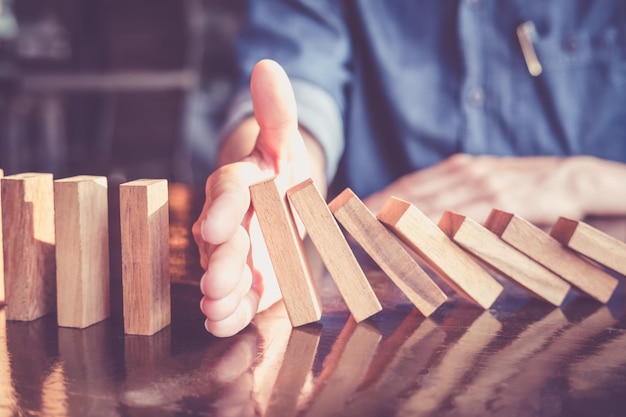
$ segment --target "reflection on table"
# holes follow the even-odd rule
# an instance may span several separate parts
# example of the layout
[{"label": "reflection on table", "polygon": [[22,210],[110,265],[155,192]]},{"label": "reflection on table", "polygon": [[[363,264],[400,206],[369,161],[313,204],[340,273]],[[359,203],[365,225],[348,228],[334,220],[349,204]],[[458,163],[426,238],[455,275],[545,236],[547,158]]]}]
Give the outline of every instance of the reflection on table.
[{"label": "reflection on table", "polygon": [[[191,203],[192,195],[181,189],[179,194],[170,195],[172,220],[172,325],[151,337],[124,336],[121,321],[116,317],[83,330],[58,328],[53,314],[33,322],[7,322],[0,308],[0,417],[17,415],[126,416],[177,416],[182,415],[221,416],[466,416],[539,415],[543,416],[620,415],[626,407],[626,298],[623,276],[615,295],[606,306],[575,292],[557,309],[508,284],[503,297],[487,312],[454,295],[431,318],[422,317],[384,275],[374,269],[367,274],[385,309],[366,322],[355,324],[329,278],[321,273],[319,283],[324,302],[324,314],[321,322],[292,330],[282,303],[257,316],[253,324],[234,337],[218,340],[205,332],[199,302],[197,255],[188,230],[199,207]],[[601,221],[605,230],[626,236],[626,218]]]}]

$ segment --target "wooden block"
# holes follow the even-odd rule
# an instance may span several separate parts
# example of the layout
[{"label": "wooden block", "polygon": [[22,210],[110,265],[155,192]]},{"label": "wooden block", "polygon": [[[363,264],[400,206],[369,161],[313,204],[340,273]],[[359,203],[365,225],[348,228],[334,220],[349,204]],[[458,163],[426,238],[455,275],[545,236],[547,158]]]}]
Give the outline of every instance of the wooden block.
[{"label": "wooden block", "polygon": [[576,287],[602,303],[606,303],[610,298],[618,284],[618,280],[578,256],[555,239],[534,225],[517,215],[493,209],[484,225],[511,245],[563,278]]},{"label": "wooden block", "polygon": [[84,176],[77,176],[56,181],[54,186],[55,206],[57,288],[57,315],[58,325],[65,327],[84,328],[107,318],[110,314],[109,255],[108,212],[108,190],[106,177]]},{"label": "wooden block", "polygon": [[273,178],[250,186],[251,198],[276,276],[290,321],[294,327],[318,321],[321,317],[321,303],[313,279],[309,263],[306,257],[302,241],[299,236],[294,220],[288,208],[286,199],[279,191]]},{"label": "wooden block", "polygon": [[395,238],[374,216],[358,197],[348,188],[329,203],[329,208],[339,222],[410,300],[424,316],[428,316],[447,300],[447,296],[443,292],[421,268],[411,256]]},{"label": "wooden block", "polygon": [[23,173],[2,178],[2,208],[4,248],[6,304],[6,315],[8,320],[32,321],[54,311],[56,303],[55,298],[55,241],[53,175],[44,173]]},{"label": "wooden block", "polygon": [[289,200],[297,212],[305,227],[312,242],[316,248],[355,320],[359,322],[380,311],[382,307],[334,218],[324,200],[310,179],[286,191]]},{"label": "wooden block", "polygon": [[416,207],[410,203],[391,196],[385,203],[377,215],[378,219],[386,225],[408,246],[423,259],[432,270],[461,295],[486,309],[490,307],[502,292],[504,288],[473,259],[453,242],[424,214]]},{"label": "wooden block", "polygon": [[551,235],[562,244],[587,257],[623,275],[626,275],[626,243],[619,240],[581,221],[577,221],[561,217],[556,222],[551,231]]},{"label": "wooden block", "polygon": [[168,196],[167,180],[143,179],[120,184],[120,210],[122,257],[122,279],[125,334],[151,335],[169,325],[171,320],[171,303],[169,265],[169,246],[168,241],[169,231]]},{"label": "wooden block", "polygon": [[[5,291],[4,270],[4,256],[2,226],[2,207],[1,188],[0,190],[0,305],[3,305],[5,302]],[[0,181],[4,175],[4,171],[0,168]]]},{"label": "wooden block", "polygon": [[476,222],[457,213],[446,211],[439,222],[439,227],[453,240],[468,251],[504,275],[533,293],[537,296],[551,303],[556,306],[560,306],[570,290],[571,286],[557,275],[506,243],[493,233]]}]

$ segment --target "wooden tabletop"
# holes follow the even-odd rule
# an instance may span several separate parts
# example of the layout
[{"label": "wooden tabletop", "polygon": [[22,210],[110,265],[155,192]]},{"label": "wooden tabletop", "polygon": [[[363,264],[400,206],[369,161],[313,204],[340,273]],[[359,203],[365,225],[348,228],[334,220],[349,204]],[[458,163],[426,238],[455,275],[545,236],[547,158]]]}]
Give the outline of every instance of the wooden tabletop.
[{"label": "wooden tabletop", "polygon": [[[626,407],[626,296],[623,276],[615,294],[606,305],[572,291],[559,309],[504,280],[505,294],[487,311],[451,293],[450,299],[426,319],[381,271],[366,267],[368,277],[384,308],[380,313],[356,325],[333,283],[314,261],[324,308],[321,321],[292,330],[282,303],[257,316],[253,324],[232,338],[218,339],[205,332],[199,306],[200,294],[197,284],[201,273],[189,228],[200,207],[196,195],[184,186],[170,186],[170,233],[172,284],[172,325],[152,336],[125,336],[119,315],[83,330],[58,328],[54,314],[32,322],[5,321],[4,309],[0,309],[0,415],[109,416],[176,416],[181,415],[218,416],[514,416],[590,416],[621,415]],[[626,218],[590,219],[592,224],[626,242]],[[112,296],[116,291],[119,272],[112,268]],[[115,218],[110,235],[115,242]],[[112,265],[118,256],[112,251]]]}]

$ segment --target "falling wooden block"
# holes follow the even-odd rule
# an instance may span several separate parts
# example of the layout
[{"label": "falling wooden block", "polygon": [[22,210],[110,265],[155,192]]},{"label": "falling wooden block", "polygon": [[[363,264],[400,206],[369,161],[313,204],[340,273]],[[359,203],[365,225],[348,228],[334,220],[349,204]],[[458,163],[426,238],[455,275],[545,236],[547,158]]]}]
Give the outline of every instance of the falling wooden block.
[{"label": "falling wooden block", "polygon": [[305,227],[312,242],[316,248],[355,320],[359,322],[379,312],[382,308],[376,296],[345,238],[324,200],[310,178],[287,191],[288,199],[297,212]]},{"label": "falling wooden block", "polygon": [[2,218],[4,245],[6,315],[8,320],[32,321],[54,311],[55,305],[55,241],[53,175],[44,173],[24,173],[2,177]]},{"label": "falling wooden block", "polygon": [[[0,193],[0,305],[5,304],[5,292],[4,271],[4,256],[2,226],[2,205],[1,190]],[[4,171],[0,168],[0,181],[4,175]]]},{"label": "falling wooden block", "polygon": [[374,216],[358,197],[348,187],[329,203],[329,208],[339,222],[409,299],[424,316],[428,316],[447,300],[447,296],[443,292],[421,268],[411,256],[394,237]]},{"label": "falling wooden block", "polygon": [[556,222],[551,231],[551,235],[562,244],[587,257],[623,275],[626,275],[626,243],[619,240],[593,227],[586,223],[561,217]]},{"label": "falling wooden block", "polygon": [[541,298],[556,306],[560,306],[570,290],[571,286],[557,275],[501,240],[498,236],[471,219],[457,213],[446,211],[439,222],[439,226],[448,236],[465,249],[504,275]]},{"label": "falling wooden block", "polygon": [[57,290],[57,315],[58,325],[65,327],[84,328],[107,318],[110,314],[109,255],[108,212],[108,190],[106,177],[84,176],[78,176],[54,181],[55,207]]},{"label": "falling wooden block", "polygon": [[461,295],[486,309],[490,307],[502,292],[504,288],[495,279],[480,266],[464,251],[460,248],[447,236],[424,214],[416,207],[410,203],[391,196],[385,203],[377,215],[378,219],[390,228],[400,239],[423,259],[432,270]]},{"label": "falling wooden block", "polygon": [[122,256],[122,275],[124,322],[125,334],[152,335],[171,323],[171,303],[169,265],[169,221],[167,180],[143,179],[120,184],[120,213]]},{"label": "falling wooden block", "polygon": [[276,276],[290,321],[294,327],[318,321],[321,317],[322,312],[320,299],[315,287],[309,263],[306,257],[302,241],[299,236],[294,220],[288,208],[286,198],[280,194],[274,179],[270,179],[250,186],[251,198]]},{"label": "falling wooden block", "polygon": [[552,271],[579,289],[602,303],[606,303],[610,298],[618,284],[618,280],[580,257],[548,234],[524,219],[516,215],[502,211],[493,209],[485,223],[487,228],[502,238],[506,242]]}]

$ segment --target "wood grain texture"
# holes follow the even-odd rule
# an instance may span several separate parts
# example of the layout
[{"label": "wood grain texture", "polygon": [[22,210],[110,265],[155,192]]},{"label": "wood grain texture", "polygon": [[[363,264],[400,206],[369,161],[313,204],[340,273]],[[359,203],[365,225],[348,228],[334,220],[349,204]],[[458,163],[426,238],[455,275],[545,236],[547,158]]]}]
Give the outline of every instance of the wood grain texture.
[{"label": "wood grain texture", "polygon": [[618,283],[617,279],[611,276],[582,258],[536,226],[516,215],[499,210],[493,209],[484,225],[499,236],[506,242],[560,276],[578,289],[605,304],[610,299]]},{"label": "wood grain texture", "polygon": [[492,305],[503,291],[503,287],[469,255],[460,248],[425,215],[416,207],[408,202],[391,196],[385,203],[377,215],[378,219],[389,228],[429,266],[432,270],[461,295],[486,309]]},{"label": "wood grain texture", "polygon": [[56,305],[55,294],[55,241],[53,175],[45,173],[23,173],[2,178],[2,218],[4,249],[6,304],[6,315],[8,320],[32,321],[54,311]]},{"label": "wood grain texture", "polygon": [[288,198],[298,214],[321,258],[355,320],[359,322],[379,312],[382,307],[359,264],[321,194],[317,190],[312,180],[309,179],[287,191]]},{"label": "wood grain texture", "polygon": [[516,283],[525,288],[537,296],[556,306],[560,306],[572,287],[557,275],[503,241],[496,235],[473,220],[457,213],[446,211],[440,220],[439,226],[448,236],[465,249]]},{"label": "wood grain texture", "polygon": [[169,222],[167,181],[158,179],[143,179],[120,184],[120,216],[121,228],[124,329],[126,334],[152,335],[170,324],[171,318],[171,302],[169,264]]},{"label": "wood grain texture", "polygon": [[55,181],[54,187],[55,203],[56,253],[57,283],[57,325],[65,327],[84,328],[107,318],[110,314],[108,199],[107,177],[76,176]]},{"label": "wood grain texture", "polygon": [[286,198],[279,191],[273,178],[250,186],[251,198],[276,276],[291,324],[295,327],[318,321],[321,317],[322,311],[321,304],[308,261],[292,215],[287,205]]},{"label": "wood grain texture", "polygon": [[[4,254],[3,243],[2,220],[2,204],[1,187],[0,190],[0,305],[3,305],[5,302],[5,291],[4,270]],[[4,171],[0,168],[0,183],[2,178],[4,175]]]},{"label": "wood grain texture", "polygon": [[355,240],[370,256],[408,298],[424,316],[429,316],[448,298],[445,294],[421,268],[401,244],[374,216],[358,197],[348,187],[329,203],[329,208],[339,222]]},{"label": "wood grain texture", "polygon": [[552,228],[550,234],[562,244],[587,257],[623,275],[626,275],[626,243],[619,240],[584,222],[560,217]]}]

